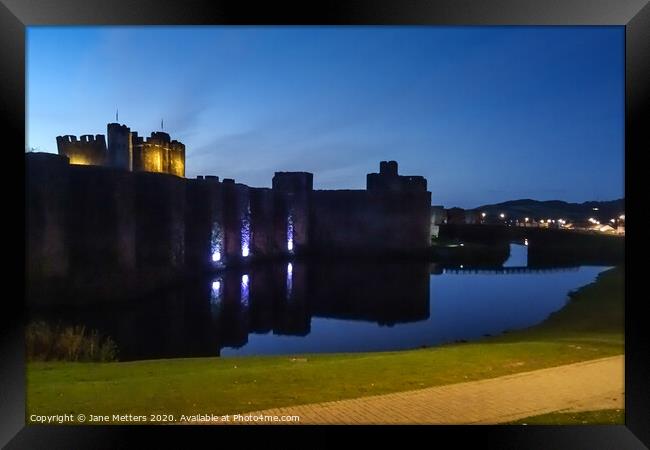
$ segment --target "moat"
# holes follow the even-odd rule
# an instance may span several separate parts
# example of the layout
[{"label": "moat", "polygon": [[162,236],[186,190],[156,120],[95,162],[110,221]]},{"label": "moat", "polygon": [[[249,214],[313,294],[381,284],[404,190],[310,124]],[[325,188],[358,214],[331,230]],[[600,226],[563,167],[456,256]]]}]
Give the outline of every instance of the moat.
[{"label": "moat", "polygon": [[304,261],[296,260],[272,263],[240,270],[228,270],[180,289],[160,293],[138,302],[102,307],[49,310],[32,313],[30,319],[67,324],[82,324],[114,339],[118,347],[120,360],[210,356],[230,356],[400,350],[473,339],[535,325],[566,304],[569,292],[594,281],[597,275],[609,267],[602,266],[549,267],[542,270],[527,268],[527,247],[513,244],[510,248],[510,256],[501,267],[474,269],[458,265],[444,267],[434,263],[420,262]]}]

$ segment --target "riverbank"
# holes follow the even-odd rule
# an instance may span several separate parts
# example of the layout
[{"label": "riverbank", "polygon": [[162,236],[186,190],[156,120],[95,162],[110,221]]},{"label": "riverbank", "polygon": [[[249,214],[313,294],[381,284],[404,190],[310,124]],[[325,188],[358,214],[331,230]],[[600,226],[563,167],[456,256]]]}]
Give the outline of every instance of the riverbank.
[{"label": "riverbank", "polygon": [[489,378],[622,354],[624,350],[623,268],[616,268],[601,274],[596,282],[579,289],[563,309],[538,326],[470,343],[448,345],[432,348],[398,352],[223,358],[200,358],[108,363],[29,363],[27,370],[27,420],[31,414],[92,414],[101,415],[126,414],[171,414],[178,418],[182,414],[228,414],[375,395]]}]

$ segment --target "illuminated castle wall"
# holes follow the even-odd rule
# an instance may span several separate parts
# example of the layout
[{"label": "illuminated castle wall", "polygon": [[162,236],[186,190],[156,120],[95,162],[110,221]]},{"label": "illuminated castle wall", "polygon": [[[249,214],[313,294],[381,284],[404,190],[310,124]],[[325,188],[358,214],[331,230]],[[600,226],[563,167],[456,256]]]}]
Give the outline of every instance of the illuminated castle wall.
[{"label": "illuminated castle wall", "polygon": [[205,176],[189,179],[183,178],[184,148],[165,133],[154,133],[145,141],[125,126],[109,126],[110,150],[102,154],[102,139],[82,139],[82,146],[65,137],[60,139],[65,157],[46,153],[26,153],[27,179],[27,270],[32,299],[37,298],[60,301],[101,302],[136,297],[207,272],[281,258],[336,255],[373,256],[426,255],[431,245],[430,216],[431,193],[426,190],[426,180],[397,175],[397,163],[391,164],[391,170],[363,190],[313,190],[313,174],[305,172],[276,172],[270,188],[249,187],[232,179]]},{"label": "illuminated castle wall", "polygon": [[58,136],[56,139],[59,154],[67,156],[71,164],[80,165],[97,165],[102,166],[108,164],[107,155],[107,148],[104,135],[81,135],[78,140],[76,136],[68,135],[63,136]]},{"label": "illuminated castle wall", "polygon": [[133,145],[133,170],[140,171],[163,173],[167,173],[178,176],[184,177],[185,173],[185,145],[175,140],[171,140],[169,134],[162,132],[154,132],[145,140],[134,132],[132,141]]},{"label": "illuminated castle wall", "polygon": [[137,132],[131,131],[128,126],[110,122],[107,126],[108,145],[103,135],[83,135],[78,141],[75,135],[58,136],[56,140],[59,155],[67,156],[70,160],[70,164],[79,165],[92,165],[113,167],[130,171],[140,171],[172,174],[181,177],[185,177],[185,145],[176,140],[171,140],[170,135],[164,132],[152,132],[149,138],[139,137]]}]

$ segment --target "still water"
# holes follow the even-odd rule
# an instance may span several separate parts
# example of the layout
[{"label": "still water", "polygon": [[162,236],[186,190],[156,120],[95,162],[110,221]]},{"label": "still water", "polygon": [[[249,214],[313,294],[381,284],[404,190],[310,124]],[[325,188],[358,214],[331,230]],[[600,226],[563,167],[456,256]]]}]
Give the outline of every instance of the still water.
[{"label": "still water", "polygon": [[293,261],[253,268],[245,272],[228,271],[208,280],[131,305],[88,310],[60,311],[34,316],[47,320],[86,325],[112,337],[117,343],[120,360],[206,356],[228,356],[400,350],[476,338],[535,325],[566,304],[569,292],[593,281],[606,267],[585,266],[539,270],[526,268],[527,253],[525,245],[511,245],[510,256],[502,267],[489,270],[474,270],[463,267],[446,268],[430,263],[367,263],[334,261],[317,263]]}]

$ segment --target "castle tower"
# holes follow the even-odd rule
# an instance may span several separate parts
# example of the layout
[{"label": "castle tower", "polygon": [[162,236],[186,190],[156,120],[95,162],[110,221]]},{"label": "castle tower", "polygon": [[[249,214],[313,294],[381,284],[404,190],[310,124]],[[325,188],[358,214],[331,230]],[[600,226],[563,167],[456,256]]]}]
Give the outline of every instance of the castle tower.
[{"label": "castle tower", "polygon": [[380,164],[380,174],[385,175],[383,176],[397,177],[398,175],[398,163],[395,161],[381,161]]},{"label": "castle tower", "polygon": [[133,155],[132,134],[130,128],[125,125],[121,125],[117,123],[110,123],[107,125],[108,147],[108,164],[112,166],[130,171],[133,170]]},{"label": "castle tower", "polygon": [[414,192],[419,191],[424,193],[427,189],[427,180],[421,176],[406,176],[398,174],[398,163],[395,161],[380,161],[380,173],[371,173],[367,174],[366,186],[368,191],[387,191],[402,192],[409,191]]},{"label": "castle tower", "polygon": [[152,132],[150,137],[144,141],[136,135],[133,140],[134,152],[134,170],[152,172],[167,173],[181,177],[185,177],[185,145],[178,141],[174,140],[172,141],[169,134],[164,132]]},{"label": "castle tower", "polygon": [[181,177],[185,177],[185,145],[178,141],[174,140],[170,143],[169,152],[169,158],[168,173]]},{"label": "castle tower", "polygon": [[164,173],[168,172],[169,160],[169,152],[170,138],[169,134],[162,132],[152,132],[150,137],[145,140],[142,144],[141,157],[142,165],[141,170],[149,172],[153,172]]}]

